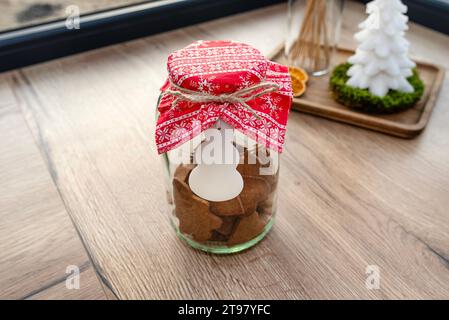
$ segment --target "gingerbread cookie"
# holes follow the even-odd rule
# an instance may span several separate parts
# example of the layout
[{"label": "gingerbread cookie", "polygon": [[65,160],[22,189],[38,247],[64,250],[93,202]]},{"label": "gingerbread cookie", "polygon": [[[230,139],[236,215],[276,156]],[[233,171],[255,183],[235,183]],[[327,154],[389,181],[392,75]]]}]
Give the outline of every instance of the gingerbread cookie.
[{"label": "gingerbread cookie", "polygon": [[276,190],[279,176],[279,169],[275,174],[271,175],[261,175],[260,177],[266,180],[267,182],[270,186],[270,191],[273,192]]},{"label": "gingerbread cookie", "polygon": [[227,242],[228,238],[228,237],[214,230],[210,239],[209,240],[209,241],[222,242]]},{"label": "gingerbread cookie", "polygon": [[275,192],[273,192],[268,196],[267,200],[260,202],[257,207],[257,211],[259,214],[260,219],[261,219],[266,223],[269,221],[273,214],[276,210],[275,201]]},{"label": "gingerbread cookie", "polygon": [[262,178],[249,176],[243,176],[244,182],[244,186],[242,191],[238,197],[239,197],[242,202],[245,214],[248,215],[253,213],[256,209],[259,203],[267,199],[268,195],[270,191],[270,187],[266,180]]},{"label": "gingerbread cookie", "polygon": [[259,170],[262,165],[258,158],[256,153],[252,152],[250,152],[245,148],[241,157],[240,162],[237,167],[237,171],[243,176],[243,175],[250,176],[259,176],[260,172]]},{"label": "gingerbread cookie", "polygon": [[221,217],[222,221],[223,221],[221,227],[215,230],[216,231],[225,236],[229,236],[233,231],[236,223],[238,219],[237,217],[231,217]]},{"label": "gingerbread cookie", "polygon": [[210,204],[210,211],[215,214],[219,216],[232,216],[243,215],[244,213],[244,209],[242,201],[238,195],[237,197],[227,201],[215,202],[211,201]]},{"label": "gingerbread cookie", "polygon": [[[270,186],[270,192],[276,189],[278,178],[278,172],[271,174],[265,174],[270,172],[270,164],[268,160],[269,151],[265,149],[266,155],[260,155],[260,153],[264,151],[259,150],[256,152],[250,152],[245,148],[241,160],[236,170],[243,176],[257,177],[265,179]],[[261,158],[267,159],[267,161],[261,161]],[[267,162],[266,165],[262,163]]]},{"label": "gingerbread cookie", "polygon": [[175,177],[173,181],[173,191],[175,206],[175,213],[179,220],[179,229],[181,233],[191,235],[194,240],[200,242],[207,241],[211,236],[213,230],[219,228],[222,224],[222,219],[209,212],[209,202],[198,197],[192,193],[188,185],[181,180]]},{"label": "gingerbread cookie", "polygon": [[190,172],[193,170],[194,166],[193,164],[180,164],[176,169],[174,173],[174,177],[177,178],[182,181],[187,183]]},{"label": "gingerbread cookie", "polygon": [[259,217],[258,213],[255,210],[253,213],[247,216],[241,218],[237,223],[235,229],[232,234],[231,234],[227,243],[230,246],[246,242],[254,238],[262,232],[265,226],[265,224]]},{"label": "gingerbread cookie", "polygon": [[194,166],[193,164],[182,164],[177,167],[174,173],[173,188],[173,194],[175,206],[175,213],[179,220],[179,228],[182,233],[189,235],[196,241],[201,242],[210,241],[223,242],[230,246],[246,242],[257,236],[261,232],[273,213],[273,198],[278,178],[278,172],[274,175],[260,175],[261,161],[255,154],[250,154],[245,147],[242,155],[243,159],[237,168],[244,180],[244,186],[242,191],[238,196],[231,200],[219,202],[207,201],[193,194],[188,185],[188,178]]}]

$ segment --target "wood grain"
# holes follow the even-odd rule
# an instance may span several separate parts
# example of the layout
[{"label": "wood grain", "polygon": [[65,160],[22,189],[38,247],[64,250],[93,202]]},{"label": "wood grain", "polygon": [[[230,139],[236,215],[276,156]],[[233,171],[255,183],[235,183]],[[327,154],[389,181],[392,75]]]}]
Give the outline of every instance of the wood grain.
[{"label": "wood grain", "polygon": [[[404,138],[412,138],[421,133],[425,128],[429,120],[444,79],[444,68],[432,63],[415,60],[421,78],[425,86],[424,92],[420,100],[411,108],[402,112],[386,115],[375,115],[359,112],[346,107],[335,101],[329,88],[329,82],[330,74],[320,77],[312,77],[308,83],[308,90],[299,98],[294,98],[292,109],[307,113],[369,129]],[[342,48],[337,48],[333,63],[338,64],[346,62],[349,57],[354,54],[354,51]],[[284,54],[284,46],[282,45],[269,55],[270,59],[282,64],[287,64]]]},{"label": "wood grain", "polygon": [[97,275],[91,265],[88,267],[80,273],[80,290],[74,289],[68,290],[65,283],[65,280],[57,283],[44,290],[40,290],[25,297],[28,300],[92,300],[115,299],[106,295],[101,289]]},{"label": "wood grain", "polygon": [[[402,140],[330,121],[292,112],[289,120],[286,150],[282,156],[278,218],[274,228],[267,238],[254,248],[241,254],[226,256],[213,256],[193,250],[177,239],[168,221],[165,202],[163,170],[154,145],[154,114],[158,91],[166,76],[165,62],[168,54],[198,39],[232,39],[256,46],[268,54],[283,36],[286,6],[279,5],[58,60],[14,72],[7,80],[52,173],[52,177],[102,280],[119,299],[205,298],[210,299],[249,298],[253,299],[408,298],[449,298],[449,165],[449,110],[444,106],[449,94],[449,86],[446,80],[427,130],[415,140]],[[449,38],[414,25],[410,32],[414,56],[425,56],[449,68],[445,56],[449,49]],[[364,16],[363,6],[349,1],[343,28],[342,46],[354,45],[350,36]],[[377,265],[381,273],[381,290],[368,290],[365,285],[367,265]]]},{"label": "wood grain", "polygon": [[[20,111],[13,93],[7,82],[8,75],[2,75],[0,81],[0,146],[0,298],[7,299],[34,298],[38,297],[42,299],[54,297],[67,298],[88,298],[99,299],[104,298],[104,293],[91,265],[60,198],[38,149]],[[70,264],[80,267],[80,289],[68,290],[65,285],[66,269]]]}]

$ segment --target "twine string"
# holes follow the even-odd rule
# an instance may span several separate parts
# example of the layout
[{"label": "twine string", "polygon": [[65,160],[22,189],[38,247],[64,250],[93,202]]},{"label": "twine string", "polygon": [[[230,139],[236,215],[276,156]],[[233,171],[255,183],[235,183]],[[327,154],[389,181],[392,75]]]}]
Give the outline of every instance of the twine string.
[{"label": "twine string", "polygon": [[[176,90],[169,89],[163,92],[164,95],[170,95],[176,97],[171,107],[174,107],[180,100],[198,103],[219,102],[223,103],[240,104],[248,110],[260,121],[260,116],[246,103],[249,101],[280,89],[278,84],[270,82],[262,82],[246,88],[227,94],[222,94],[216,95],[205,92],[200,92],[184,88],[170,81],[171,88]],[[264,90],[257,91],[262,88]]]}]

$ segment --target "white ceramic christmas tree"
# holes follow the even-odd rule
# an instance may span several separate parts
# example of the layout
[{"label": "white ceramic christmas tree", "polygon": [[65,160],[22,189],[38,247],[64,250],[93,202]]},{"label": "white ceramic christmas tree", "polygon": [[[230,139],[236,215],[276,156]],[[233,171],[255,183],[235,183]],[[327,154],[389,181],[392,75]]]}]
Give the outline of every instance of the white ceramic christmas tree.
[{"label": "white ceramic christmas tree", "polygon": [[406,79],[412,75],[412,69],[417,65],[408,58],[409,43],[404,37],[407,26],[408,18],[405,14],[408,8],[399,0],[375,0],[367,4],[367,12],[370,16],[358,26],[363,30],[355,34],[356,40],[360,43],[354,55],[347,60],[354,65],[348,70],[347,75],[351,78],[346,82],[349,86],[362,89],[368,89],[373,95],[381,97],[385,96],[391,89],[409,93],[415,90]]}]

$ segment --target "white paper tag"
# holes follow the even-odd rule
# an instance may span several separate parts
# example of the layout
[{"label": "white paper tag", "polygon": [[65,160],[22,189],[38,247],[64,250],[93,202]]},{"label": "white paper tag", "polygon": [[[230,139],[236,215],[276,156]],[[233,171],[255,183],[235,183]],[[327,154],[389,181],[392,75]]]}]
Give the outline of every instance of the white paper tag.
[{"label": "white paper tag", "polygon": [[220,120],[215,124],[215,128],[209,129],[205,131],[206,140],[196,149],[194,157],[195,161],[198,165],[193,169],[189,177],[189,186],[194,193],[205,200],[214,201],[226,201],[234,198],[240,194],[243,188],[243,178],[236,169],[240,160],[240,156],[236,147],[232,143],[233,129],[229,126]]}]

